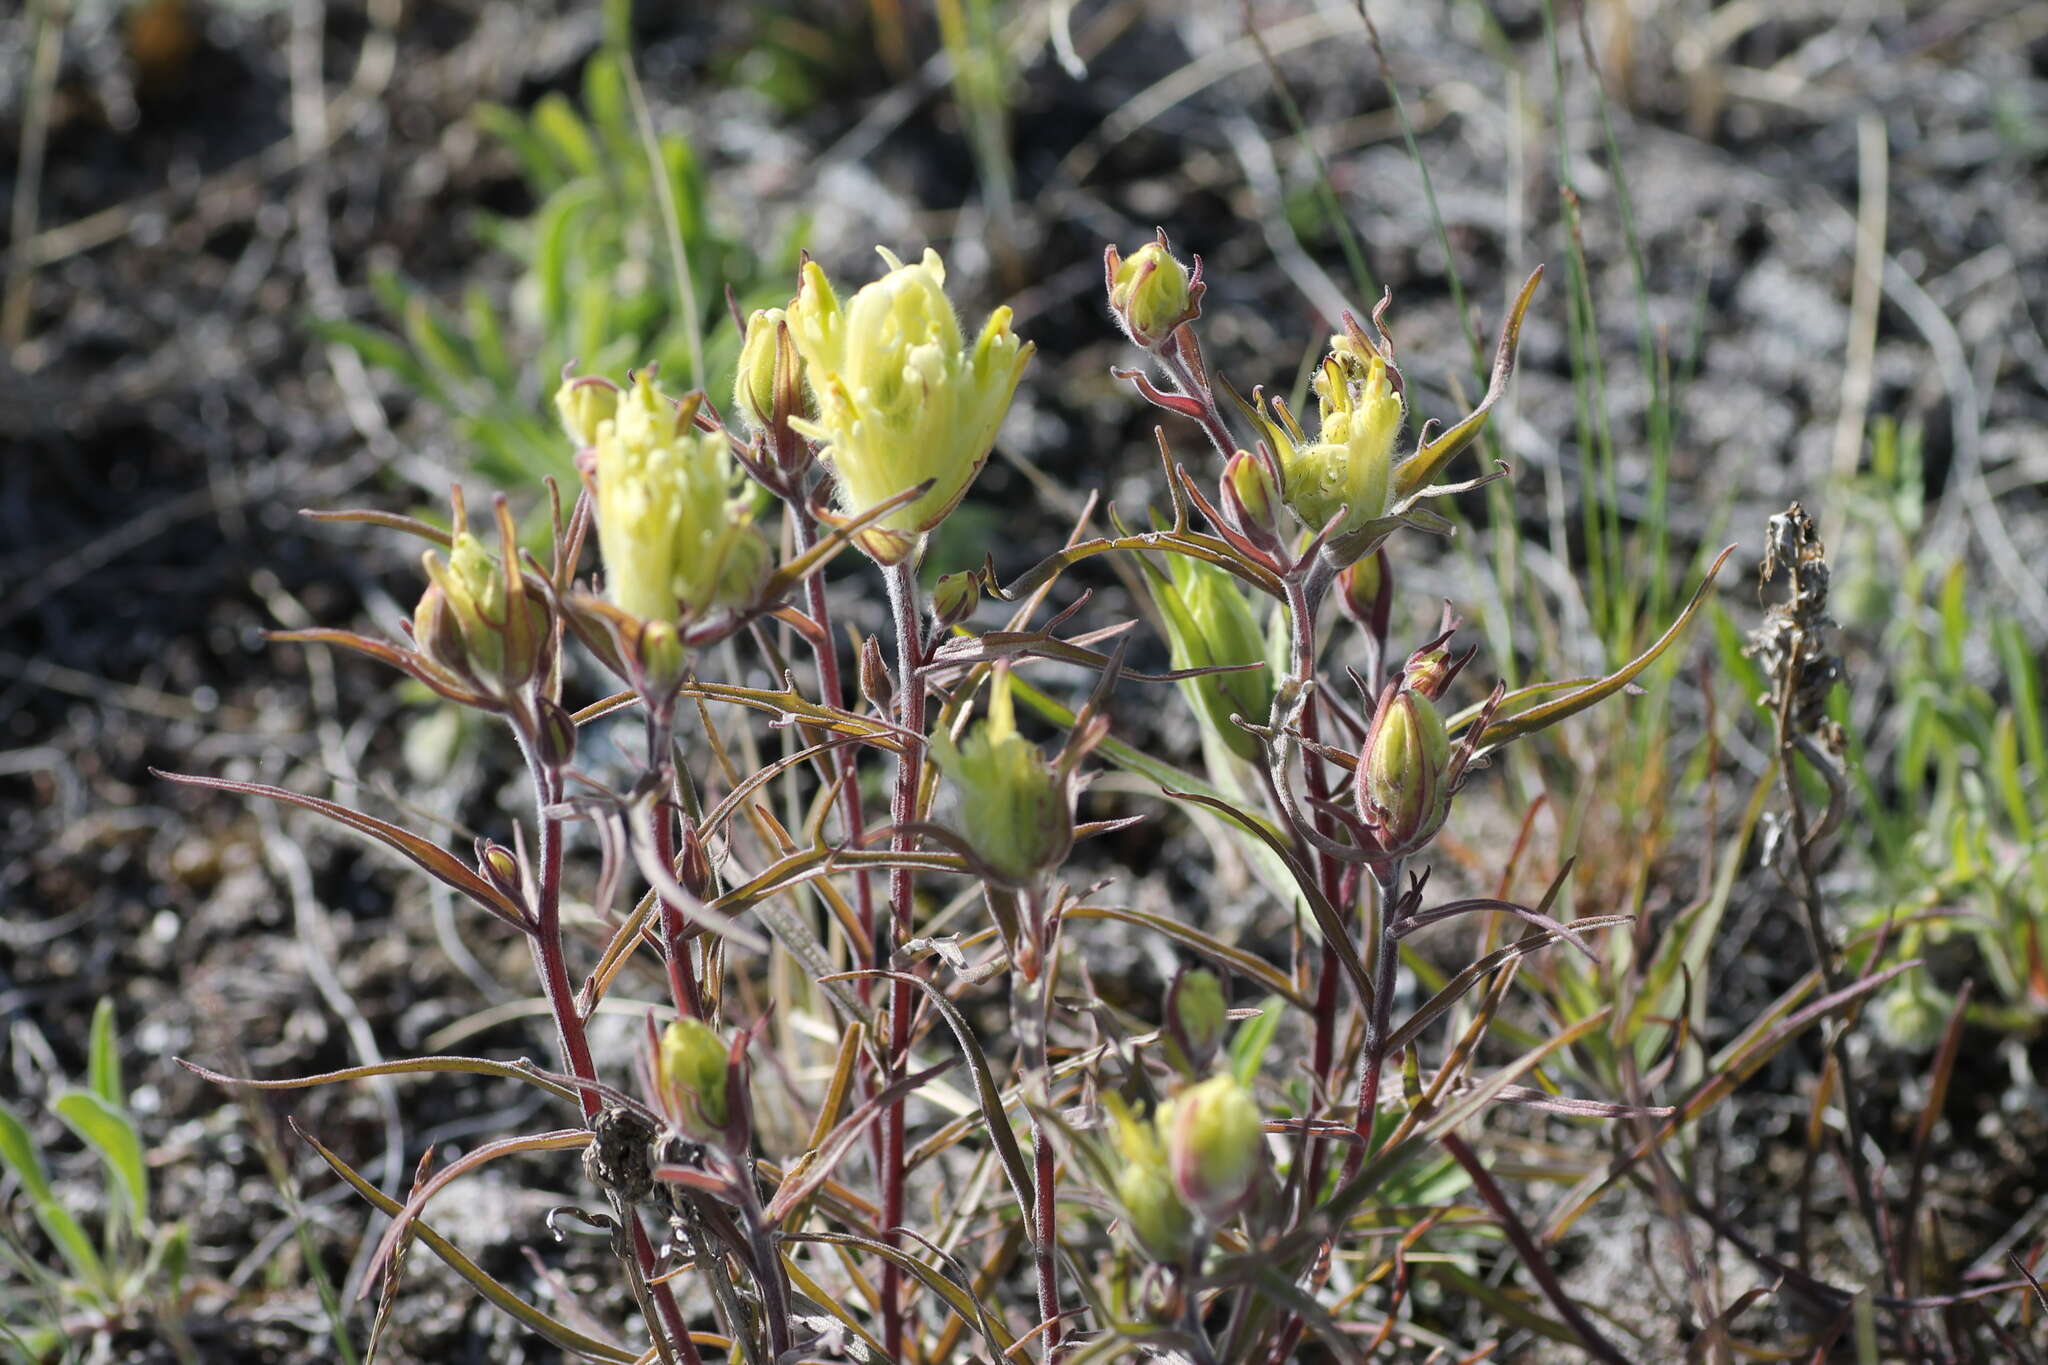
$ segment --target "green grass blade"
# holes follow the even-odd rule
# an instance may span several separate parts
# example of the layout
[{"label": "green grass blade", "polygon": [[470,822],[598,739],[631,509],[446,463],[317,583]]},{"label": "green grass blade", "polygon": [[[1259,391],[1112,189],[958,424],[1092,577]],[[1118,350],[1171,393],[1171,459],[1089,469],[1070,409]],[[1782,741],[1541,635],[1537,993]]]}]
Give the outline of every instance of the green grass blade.
[{"label": "green grass blade", "polygon": [[0,1165],[12,1170],[20,1181],[36,1219],[70,1265],[74,1274],[104,1296],[111,1289],[106,1270],[89,1237],[75,1218],[57,1202],[42,1161],[40,1149],[23,1119],[9,1106],[0,1101]]},{"label": "green grass blade", "polygon": [[90,1089],[111,1105],[121,1106],[126,1104],[119,1058],[116,1013],[112,998],[103,998],[96,1007],[90,1027],[88,1053],[88,1073]]},{"label": "green grass blade", "polygon": [[144,1148],[139,1132],[125,1111],[93,1090],[70,1089],[57,1096],[49,1107],[71,1130],[99,1154],[126,1199],[128,1211],[135,1227],[143,1227],[148,1217],[148,1175]]}]

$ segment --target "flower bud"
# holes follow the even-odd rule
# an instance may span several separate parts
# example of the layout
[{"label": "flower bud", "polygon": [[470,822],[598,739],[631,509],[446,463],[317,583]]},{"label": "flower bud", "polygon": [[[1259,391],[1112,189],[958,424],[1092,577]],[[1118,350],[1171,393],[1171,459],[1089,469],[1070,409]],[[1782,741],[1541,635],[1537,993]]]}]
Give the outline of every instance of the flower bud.
[{"label": "flower bud", "polygon": [[789,340],[783,308],[756,310],[748,321],[739,358],[733,398],[734,406],[749,429],[758,433],[791,416],[809,416],[804,409],[801,361]]},{"label": "flower bud", "polygon": [[1227,461],[1222,482],[1223,511],[1238,532],[1264,548],[1273,549],[1279,546],[1276,514],[1279,503],[1279,490],[1263,458],[1240,449]]},{"label": "flower bud", "polygon": [[716,892],[713,867],[702,836],[694,824],[686,821],[684,826],[678,863],[678,881],[699,901],[709,900]]},{"label": "flower bud", "polygon": [[1179,1198],[1211,1224],[1223,1222],[1244,1205],[1267,1161],[1262,1116],[1255,1101],[1234,1076],[1224,1073],[1189,1088],[1163,1108],[1157,1124],[1166,1147],[1169,1174]]},{"label": "flower bud", "polygon": [[439,586],[430,582],[418,602],[413,618],[413,638],[418,648],[429,660],[459,677],[468,677],[468,657],[458,621],[445,593]]},{"label": "flower bud", "polygon": [[655,695],[666,696],[672,694],[685,675],[687,659],[683,645],[675,626],[668,621],[651,621],[643,624],[630,649],[637,675],[634,679],[636,685]]},{"label": "flower bud", "polygon": [[1260,740],[1231,722],[1233,713],[1254,724],[1266,724],[1271,712],[1274,685],[1272,671],[1265,667],[1266,643],[1251,603],[1228,570],[1185,555],[1168,557],[1169,583],[1155,585],[1168,636],[1172,666],[1178,669],[1254,664],[1261,667],[1180,680],[1179,686],[1194,708],[1203,730],[1236,756],[1250,762],[1259,752]]},{"label": "flower bud", "polygon": [[487,880],[500,892],[515,900],[523,900],[524,892],[523,874],[517,857],[511,849],[497,843],[480,840],[478,846],[478,867]]},{"label": "flower bud", "polygon": [[1390,625],[1392,594],[1392,578],[1385,549],[1381,548],[1342,571],[1337,580],[1339,607],[1347,617],[1383,641]]},{"label": "flower bud", "polygon": [[1450,766],[1452,750],[1445,724],[1434,702],[1425,694],[1402,686],[1390,689],[1373,719],[1356,770],[1355,794],[1360,816],[1386,857],[1404,856],[1425,846],[1444,822],[1451,800]]},{"label": "flower bud", "polygon": [[1194,1228],[1192,1215],[1177,1193],[1167,1167],[1166,1154],[1155,1125],[1136,1118],[1118,1096],[1105,1096],[1112,1123],[1112,1140],[1119,1162],[1114,1193],[1123,1210],[1125,1226],[1142,1252],[1157,1262],[1178,1265],[1187,1259],[1192,1248]]},{"label": "flower bud", "polygon": [[870,636],[863,641],[859,658],[858,683],[862,697],[878,712],[886,716],[892,714],[894,698],[894,682],[883,656],[880,644],[876,637]]},{"label": "flower bud", "polygon": [[544,697],[537,700],[539,749],[539,757],[549,767],[558,771],[569,766],[574,757],[577,740],[577,727],[572,715],[561,705],[550,699]]},{"label": "flower bud", "polygon": [[1105,266],[1109,308],[1123,330],[1134,343],[1151,351],[1167,341],[1175,329],[1199,314],[1200,279],[1171,254],[1162,230],[1156,241],[1144,245],[1127,258],[1121,257],[1113,245],[1106,249]]},{"label": "flower bud", "polygon": [[717,1030],[696,1017],[683,1017],[669,1024],[662,1037],[659,1052],[660,1080],[671,1116],[679,1131],[698,1142],[716,1141],[728,1127],[731,1118],[728,1098],[729,1048]]},{"label": "flower bud", "polygon": [[1205,968],[1179,972],[1168,990],[1163,1031],[1170,1062],[1186,1075],[1208,1072],[1223,1041],[1227,1018],[1227,1001],[1221,982],[1214,973]]},{"label": "flower bud", "polygon": [[920,262],[908,266],[884,249],[889,272],[842,304],[821,267],[807,262],[798,296],[788,310],[787,323],[817,406],[816,418],[792,418],[791,427],[825,446],[843,515],[857,516],[920,485],[931,485],[910,503],[892,509],[858,534],[860,547],[883,565],[898,563],[921,547],[922,538],[952,512],[986,461],[1033,346],[1014,336],[1008,307],[995,309],[973,345],[966,344],[954,308],[944,292],[944,266],[937,253],[927,248]]},{"label": "flower bud", "polygon": [[963,571],[942,576],[935,585],[932,595],[932,613],[937,624],[941,629],[949,628],[968,619],[977,607],[980,599],[980,585],[974,573]]},{"label": "flower bud", "polygon": [[488,683],[514,685],[525,679],[508,676],[506,652],[505,627],[508,619],[505,572],[498,560],[468,531],[457,531],[445,562],[437,552],[427,552],[424,561],[426,573],[442,599],[431,608],[428,627],[442,656],[454,657],[458,651],[449,637],[451,621],[467,673]]},{"label": "flower bud", "polygon": [[1888,989],[1880,998],[1874,1012],[1879,1033],[1893,1047],[1910,1051],[1924,1051],[1932,1048],[1941,1040],[1953,1003],[1946,1003],[1934,992],[1920,982],[1916,974]]},{"label": "flower bud", "polygon": [[1036,746],[1017,732],[1006,671],[998,670],[992,681],[988,716],[958,745],[943,731],[933,739],[934,758],[959,795],[958,830],[990,878],[1012,886],[1025,886],[1064,858],[1072,842],[1072,819],[1067,783],[1059,770],[1045,760]]},{"label": "flower bud", "polygon": [[555,401],[557,412],[565,431],[580,450],[595,446],[601,424],[614,419],[619,403],[619,391],[616,385],[603,378],[591,376],[566,381],[557,391]]}]

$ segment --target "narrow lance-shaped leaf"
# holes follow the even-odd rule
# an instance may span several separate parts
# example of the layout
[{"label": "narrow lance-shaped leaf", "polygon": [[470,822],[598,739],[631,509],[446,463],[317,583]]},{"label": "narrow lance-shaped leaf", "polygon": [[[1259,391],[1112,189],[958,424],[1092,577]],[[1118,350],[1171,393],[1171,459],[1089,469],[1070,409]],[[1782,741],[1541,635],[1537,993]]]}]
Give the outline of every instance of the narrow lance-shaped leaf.
[{"label": "narrow lance-shaped leaf", "polygon": [[116,1010],[111,997],[98,1001],[90,1026],[88,1053],[88,1083],[91,1090],[113,1106],[124,1106],[126,1102],[119,1057]]},{"label": "narrow lance-shaped leaf", "polygon": [[1027,1223],[1033,1208],[1033,1179],[1006,1114],[1001,1093],[982,1047],[956,1005],[937,987],[915,975],[891,971],[869,970],[839,974],[841,979],[866,977],[910,984],[923,990],[956,1036],[973,1076],[977,1096],[992,1141],[1014,1191],[1020,1210],[1025,1210]]},{"label": "narrow lance-shaped leaf", "polygon": [[1674,643],[1696,615],[1718,574],[1736,547],[1730,544],[1715,560],[1689,602],[1669,628],[1642,653],[1611,675],[1568,695],[1491,723],[1478,738],[1477,751],[1482,754],[1498,748],[1515,739],[1538,731],[1592,706],[1622,690]]},{"label": "narrow lance-shaped leaf", "polygon": [[207,1081],[228,1087],[276,1091],[305,1088],[363,1079],[413,1074],[472,1073],[517,1080],[534,1086],[566,1102],[576,1103],[575,1090],[544,1078],[529,1062],[508,1063],[484,1058],[457,1056],[426,1056],[353,1067],[303,1077],[272,1079],[245,1078],[220,1073],[181,1058],[174,1058],[177,1063]]},{"label": "narrow lance-shaped leaf", "polygon": [[[413,1235],[482,1296],[487,1301],[545,1339],[584,1358],[614,1365],[635,1365],[643,1359],[641,1355],[585,1335],[526,1302],[481,1269],[424,1221],[414,1220]],[[389,1216],[397,1217],[404,1206],[385,1194],[293,1121],[293,1130],[343,1179],[365,1200]]]},{"label": "narrow lance-shaped leaf", "polygon": [[386,1231],[365,1270],[359,1296],[366,1298],[372,1293],[384,1265],[434,1195],[458,1177],[500,1157],[529,1152],[588,1148],[595,1135],[584,1127],[500,1139],[481,1145],[419,1183]]},{"label": "narrow lance-shaped leaf", "polygon": [[529,927],[524,909],[455,856],[427,840],[397,826],[330,801],[270,785],[153,770],[153,775],[183,784],[244,795],[258,796],[310,810],[390,847],[430,875],[466,895],[512,927],[526,933]]}]

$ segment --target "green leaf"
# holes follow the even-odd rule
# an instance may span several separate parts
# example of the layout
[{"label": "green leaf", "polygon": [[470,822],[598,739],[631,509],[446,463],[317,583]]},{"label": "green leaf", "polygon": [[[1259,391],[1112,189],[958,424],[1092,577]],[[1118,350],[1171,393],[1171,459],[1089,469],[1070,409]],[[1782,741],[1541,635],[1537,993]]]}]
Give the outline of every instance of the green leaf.
[{"label": "green leaf", "polygon": [[37,1220],[70,1265],[73,1273],[104,1297],[111,1286],[104,1267],[89,1238],[75,1218],[56,1201],[41,1159],[40,1149],[24,1121],[5,1103],[0,1101],[0,1165],[16,1173]]},{"label": "green leaf", "polygon": [[119,1059],[116,1012],[111,997],[99,1001],[90,1025],[88,1053],[88,1075],[91,1090],[109,1103],[118,1106],[126,1104]]},{"label": "green leaf", "polygon": [[134,1227],[146,1225],[148,1208],[148,1174],[143,1144],[134,1124],[124,1110],[92,1090],[70,1089],[57,1096],[49,1107],[73,1132],[99,1153],[114,1180],[125,1195]]},{"label": "green leaf", "polygon": [[2000,618],[1993,625],[1994,640],[2004,667],[2026,759],[2038,776],[2048,776],[2048,716],[2044,716],[2038,661],[2019,622],[2010,618]]},{"label": "green leaf", "polygon": [[1544,729],[1621,691],[1674,643],[1680,637],[1705,600],[1707,593],[1736,546],[1730,545],[1715,559],[1690,601],[1667,630],[1641,654],[1608,676],[1566,696],[1491,723],[1479,737],[1479,752],[1488,752],[1522,736]]},{"label": "green leaf", "polygon": [[438,403],[448,402],[443,386],[425,368],[411,350],[399,338],[381,329],[340,319],[310,319],[307,324],[310,331],[323,340],[348,347],[368,365],[394,374],[408,386]]},{"label": "green leaf", "polygon": [[472,285],[464,293],[464,309],[471,345],[482,373],[502,392],[512,392],[517,386],[517,376],[508,355],[496,312],[486,291],[479,285]]},{"label": "green leaf", "polygon": [[474,108],[471,115],[482,130],[506,145],[520,161],[527,180],[536,193],[545,195],[559,188],[566,179],[545,143],[517,112],[495,103],[481,103]]},{"label": "green leaf", "polygon": [[634,121],[623,75],[616,61],[601,52],[587,61],[583,75],[583,102],[590,123],[604,144],[607,156],[617,165],[630,165],[640,155]]},{"label": "green leaf", "polygon": [[531,127],[547,147],[566,176],[572,178],[596,173],[601,169],[598,150],[587,126],[570,101],[557,91],[540,98],[531,115]]},{"label": "green leaf", "polygon": [[407,336],[417,353],[436,376],[452,385],[469,384],[476,378],[477,368],[473,356],[467,355],[426,297],[417,295],[408,301],[403,320]]}]

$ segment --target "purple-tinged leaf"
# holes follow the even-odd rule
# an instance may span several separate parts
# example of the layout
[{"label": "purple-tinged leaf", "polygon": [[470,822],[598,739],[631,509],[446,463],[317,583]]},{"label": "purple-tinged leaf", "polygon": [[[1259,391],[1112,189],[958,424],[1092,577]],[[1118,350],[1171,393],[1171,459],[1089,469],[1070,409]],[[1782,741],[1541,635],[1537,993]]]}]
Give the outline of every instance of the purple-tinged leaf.
[{"label": "purple-tinged leaf", "polygon": [[245,795],[262,797],[310,810],[390,847],[436,879],[467,896],[515,929],[530,934],[531,924],[525,908],[449,852],[427,840],[404,829],[339,804],[271,785],[168,772],[151,768],[154,776],[188,785]]}]

